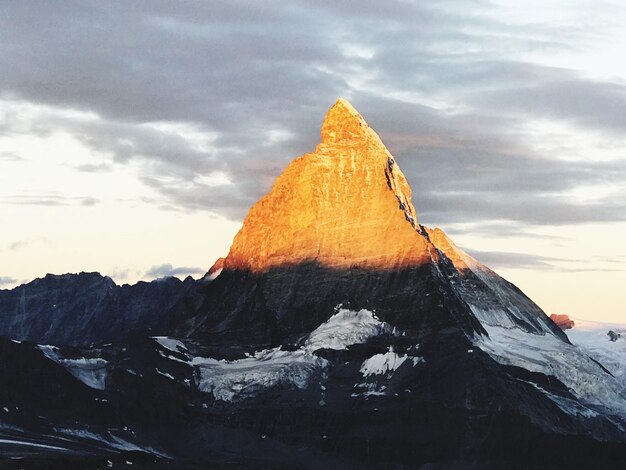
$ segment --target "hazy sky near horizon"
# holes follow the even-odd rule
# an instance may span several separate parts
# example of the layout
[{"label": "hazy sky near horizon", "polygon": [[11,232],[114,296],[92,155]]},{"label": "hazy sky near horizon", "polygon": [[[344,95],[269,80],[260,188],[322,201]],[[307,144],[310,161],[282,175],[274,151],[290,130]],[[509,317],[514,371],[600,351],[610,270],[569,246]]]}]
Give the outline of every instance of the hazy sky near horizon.
[{"label": "hazy sky near horizon", "polygon": [[315,148],[323,115],[340,95],[350,100],[385,142],[413,186],[413,202],[423,224],[443,227],[460,246],[519,286],[548,313],[566,313],[580,318],[626,322],[626,63],[626,10],[619,1],[449,1],[437,2],[365,1],[269,2],[247,1],[6,1],[0,2],[0,288],[8,288],[48,273],[99,271],[121,283],[172,275],[202,275],[217,257],[225,254],[248,208],[271,187],[272,182],[291,159]]}]

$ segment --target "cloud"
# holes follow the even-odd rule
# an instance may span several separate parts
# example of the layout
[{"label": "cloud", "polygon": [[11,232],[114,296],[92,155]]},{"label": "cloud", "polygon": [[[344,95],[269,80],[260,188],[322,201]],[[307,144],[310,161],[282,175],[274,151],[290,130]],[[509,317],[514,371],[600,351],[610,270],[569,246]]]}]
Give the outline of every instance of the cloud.
[{"label": "cloud", "polygon": [[16,195],[0,197],[0,204],[23,205],[29,205],[55,207],[60,206],[74,206],[76,205],[91,206],[98,204],[99,200],[89,196],[69,196],[54,194],[41,194],[37,195]]},{"label": "cloud", "polygon": [[207,271],[206,270],[198,267],[175,267],[168,263],[153,266],[145,272],[145,277],[149,279],[176,276],[185,276],[203,274]]},{"label": "cloud", "polygon": [[518,79],[506,86],[475,97],[474,106],[484,110],[488,109],[494,111],[521,116],[527,116],[565,120],[582,127],[594,129],[623,138],[626,127],[626,117],[623,112],[626,102],[626,86],[621,83],[584,79],[575,72],[568,70],[551,70],[546,67],[539,67],[528,64],[517,64],[518,69],[522,66],[534,70],[539,69],[535,79],[529,82]]},{"label": "cloud", "polygon": [[29,245],[31,243],[30,242],[25,240],[21,240],[12,243],[8,245],[7,250],[12,251],[17,250]]},{"label": "cloud", "polygon": [[494,269],[527,269],[535,271],[582,272],[624,272],[626,269],[614,266],[619,262],[623,266],[624,260],[616,262],[605,259],[597,259],[598,262],[591,264],[585,259],[575,259],[546,256],[530,253],[526,253],[499,251],[483,251],[471,249],[467,249],[466,252],[482,263]]},{"label": "cloud", "polygon": [[25,160],[21,157],[12,153],[6,152],[0,152],[0,161],[13,162],[23,161]]},{"label": "cloud", "polygon": [[84,164],[78,165],[74,168],[82,172],[91,173],[106,172],[111,170],[112,165],[107,163],[97,164],[88,163]]},{"label": "cloud", "polygon": [[467,250],[468,254],[475,258],[482,263],[495,269],[502,268],[512,268],[542,270],[552,270],[557,269],[554,262],[568,262],[569,260],[526,253],[521,253],[494,251]]},{"label": "cloud", "polygon": [[[0,56],[0,99],[40,108],[37,113],[0,114],[0,134],[50,135],[62,130],[109,158],[102,162],[87,161],[75,168],[85,172],[109,171],[113,165],[139,165],[142,183],[156,191],[164,208],[176,210],[201,210],[240,220],[292,158],[315,149],[322,115],[338,96],[348,97],[384,139],[412,184],[416,209],[425,223],[448,225],[479,222],[495,236],[535,226],[626,220],[624,189],[626,134],[626,86],[620,81],[592,79],[575,70],[533,62],[519,51],[568,53],[593,40],[594,33],[574,22],[516,24],[496,18],[491,4],[482,1],[433,3],[423,2],[364,2],[356,9],[352,3],[294,1],[275,8],[247,0],[210,2],[186,1],[180,8],[163,1],[89,3],[69,1],[32,8],[21,2],[4,2],[0,7],[0,28],[3,32],[3,52]],[[95,199],[83,194],[66,197],[46,195],[3,199],[0,203],[54,205],[98,203]],[[558,123],[565,131],[553,148],[537,145],[537,132],[544,143],[551,131],[544,122]],[[571,196],[579,188],[615,188],[590,201]],[[215,184],[200,177],[221,173],[229,183]],[[583,153],[608,151],[617,158],[592,158]],[[31,116],[26,124],[13,118],[17,115]],[[576,138],[590,140],[582,150]],[[542,124],[531,133],[528,126]]]},{"label": "cloud", "polygon": [[537,231],[533,231],[536,227],[514,221],[499,220],[495,221],[486,221],[482,220],[463,223],[445,224],[445,232],[452,236],[468,234],[485,237],[496,236],[500,238],[517,237],[546,240],[548,239],[560,243],[564,242],[567,238],[563,236],[555,235],[550,235]]},{"label": "cloud", "polygon": [[16,278],[15,278],[7,276],[0,276],[0,288],[3,288],[3,286],[11,287],[19,282]]},{"label": "cloud", "polygon": [[35,244],[49,244],[50,240],[45,237],[36,237],[27,239],[14,241],[3,247],[0,247],[0,252],[5,251],[17,251],[31,246]]}]

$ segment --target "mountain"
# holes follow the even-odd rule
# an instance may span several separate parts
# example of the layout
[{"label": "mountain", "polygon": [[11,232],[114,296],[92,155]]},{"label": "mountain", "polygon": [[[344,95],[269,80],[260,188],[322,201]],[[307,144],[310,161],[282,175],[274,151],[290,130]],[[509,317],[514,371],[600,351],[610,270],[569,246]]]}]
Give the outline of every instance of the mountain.
[{"label": "mountain", "polygon": [[[152,288],[156,300],[147,311],[164,323],[162,335],[142,329],[92,347],[36,345],[45,334],[43,328],[28,342],[0,341],[0,383],[12,385],[0,389],[0,454],[21,458],[20,466],[65,468],[102,467],[127,462],[144,469],[170,465],[221,468],[602,468],[626,466],[626,391],[615,369],[602,363],[606,359],[578,346],[519,289],[458,248],[443,231],[420,225],[406,178],[375,132],[347,101],[340,99],[328,112],[322,125],[321,140],[315,151],[295,159],[277,179],[272,189],[251,208],[226,257],[207,273],[206,280],[179,297],[165,295],[157,282]],[[62,323],[83,325],[63,339],[69,345],[77,331],[91,331],[80,315],[85,307],[65,316]],[[40,295],[57,298],[49,286]],[[99,305],[95,295],[83,305]]]},{"label": "mountain", "polygon": [[183,281],[173,278],[166,278],[151,282],[140,282],[134,285],[117,286],[111,278],[95,273],[79,273],[81,274],[49,275],[9,290],[0,290],[0,335],[19,340],[26,340],[46,344],[86,346],[120,340],[133,330],[156,334],[162,333],[174,312],[184,304],[193,303],[199,284],[190,278]]},{"label": "mountain", "polygon": [[567,338],[541,310],[514,287],[458,249],[440,229],[431,230],[419,224],[411,199],[411,189],[394,158],[358,112],[346,100],[340,99],[328,112],[322,125],[321,142],[314,152],[295,159],[277,179],[271,191],[251,208],[223,264],[223,271],[211,287],[211,301],[176,330],[180,334],[216,335],[220,338],[244,338],[246,343],[273,344],[304,334],[328,319],[338,304],[356,310],[367,308],[399,327],[419,330],[422,345],[432,338],[438,342],[442,329],[457,329],[466,340],[485,334],[485,326],[518,326],[525,331],[537,334],[548,334],[567,342]]}]

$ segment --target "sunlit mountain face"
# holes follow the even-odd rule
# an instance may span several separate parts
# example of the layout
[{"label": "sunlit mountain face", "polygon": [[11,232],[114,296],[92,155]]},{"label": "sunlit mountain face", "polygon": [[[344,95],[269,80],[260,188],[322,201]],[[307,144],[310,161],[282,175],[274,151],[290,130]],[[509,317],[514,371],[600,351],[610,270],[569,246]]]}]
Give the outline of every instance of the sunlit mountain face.
[{"label": "sunlit mountain face", "polygon": [[[573,342],[525,293],[458,248],[443,231],[422,226],[411,200],[411,189],[397,162],[363,118],[347,101],[339,98],[323,120],[321,142],[312,153],[296,158],[277,179],[271,191],[251,208],[225,259],[217,262],[201,280],[163,280],[118,287],[111,279],[92,273],[46,277],[0,294],[0,454],[10,469],[19,458],[18,468],[102,468],[125,465],[143,468],[602,468],[626,466],[626,392],[621,368],[606,359],[612,349],[594,347],[598,334],[577,337]],[[622,346],[619,328],[607,337],[616,348]]]},{"label": "sunlit mountain face", "polygon": [[333,268],[361,267],[375,269],[391,269],[423,265],[430,260],[429,247],[425,238],[419,233],[416,213],[411,201],[411,189],[397,163],[376,134],[359,114],[347,101],[340,99],[328,112],[322,126],[321,141],[314,152],[295,159],[276,181],[272,190],[252,207],[234,241],[225,263],[225,269],[247,269],[255,272],[307,262],[314,262],[322,266]]}]

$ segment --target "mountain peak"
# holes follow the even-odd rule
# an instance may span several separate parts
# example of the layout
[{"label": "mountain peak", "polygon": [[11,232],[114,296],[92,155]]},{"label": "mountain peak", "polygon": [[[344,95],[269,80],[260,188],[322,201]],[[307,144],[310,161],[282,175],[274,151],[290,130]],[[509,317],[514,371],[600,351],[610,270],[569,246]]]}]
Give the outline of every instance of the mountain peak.
[{"label": "mountain peak", "polygon": [[339,145],[354,145],[360,142],[368,142],[379,146],[384,147],[378,135],[372,130],[359,112],[345,99],[339,98],[333,106],[328,111],[323,122],[321,130],[321,140],[322,144]]},{"label": "mountain peak", "polygon": [[234,241],[224,266],[225,270],[242,269],[260,272],[273,268],[309,262],[332,268],[355,268],[389,269],[421,265],[430,259],[428,243],[417,230],[417,217],[411,201],[411,188],[399,167],[378,136],[367,124],[361,115],[345,99],[339,99],[328,111],[322,125],[322,141],[315,151],[295,159],[277,179],[271,191],[252,207]]}]

